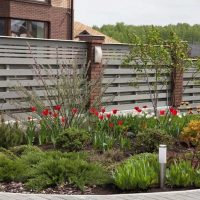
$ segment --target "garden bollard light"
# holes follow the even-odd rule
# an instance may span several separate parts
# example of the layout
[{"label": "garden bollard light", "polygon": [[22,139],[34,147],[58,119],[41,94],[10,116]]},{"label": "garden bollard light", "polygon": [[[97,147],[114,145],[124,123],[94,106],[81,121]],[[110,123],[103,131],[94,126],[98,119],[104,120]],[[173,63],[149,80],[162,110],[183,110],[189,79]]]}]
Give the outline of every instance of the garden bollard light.
[{"label": "garden bollard light", "polygon": [[167,146],[165,145],[159,145],[159,156],[160,172],[160,188],[162,188],[162,190],[165,186],[165,181],[166,171],[167,155]]}]

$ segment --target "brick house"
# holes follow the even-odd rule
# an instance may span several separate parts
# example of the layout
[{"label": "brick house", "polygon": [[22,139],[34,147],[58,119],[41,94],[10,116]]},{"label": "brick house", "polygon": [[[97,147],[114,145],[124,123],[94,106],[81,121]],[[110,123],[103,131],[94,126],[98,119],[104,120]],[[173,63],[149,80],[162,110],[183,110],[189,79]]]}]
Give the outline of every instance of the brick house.
[{"label": "brick house", "polygon": [[6,36],[21,37],[48,38],[46,39],[65,39],[69,40],[73,38],[73,20],[74,16],[73,11],[73,0],[0,0],[0,35]]}]

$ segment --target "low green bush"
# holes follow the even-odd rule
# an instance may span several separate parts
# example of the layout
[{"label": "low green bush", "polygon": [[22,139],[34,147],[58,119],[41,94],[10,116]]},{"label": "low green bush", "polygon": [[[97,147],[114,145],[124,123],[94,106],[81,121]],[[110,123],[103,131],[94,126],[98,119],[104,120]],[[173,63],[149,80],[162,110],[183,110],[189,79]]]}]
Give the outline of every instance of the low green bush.
[{"label": "low green bush", "polygon": [[23,155],[21,154],[25,154],[29,152],[35,153],[36,152],[41,152],[41,149],[40,148],[36,146],[26,145],[21,145],[19,146],[11,147],[10,150],[14,154],[18,156]]},{"label": "low green bush", "polygon": [[[109,180],[108,176],[106,172],[103,168],[98,165],[92,164],[80,159],[72,160],[70,160],[66,158],[61,158],[63,159],[51,159],[45,160],[41,162],[36,166],[32,172],[31,178],[27,181],[26,186],[30,189],[39,191],[40,190],[46,188],[50,186],[54,186],[67,183],[73,184],[83,190],[85,185],[95,185],[93,184],[99,185],[107,183]],[[39,180],[44,180],[39,182],[38,183]]]},{"label": "low green bush", "polygon": [[12,159],[16,159],[17,157],[13,152],[9,150],[2,147],[0,147],[0,153],[2,153],[8,157],[8,158]]},{"label": "low green bush", "polygon": [[6,155],[2,153],[0,153],[0,181],[6,182],[15,181],[23,181],[24,179],[23,175],[25,170],[28,168],[18,159],[12,159],[10,158]]},{"label": "low green bush", "polygon": [[153,152],[157,152],[160,144],[165,144],[169,146],[172,145],[172,141],[173,141],[171,136],[166,133],[165,131],[158,129],[146,129],[145,132],[141,132],[136,136],[135,143],[134,145],[137,152],[148,152],[152,153]]},{"label": "low green bush", "polygon": [[83,129],[79,129],[72,127],[73,128],[68,128],[64,130],[61,134],[59,134],[56,140],[56,146],[57,148],[61,148],[65,149],[69,151],[77,151],[83,149],[84,146],[88,144],[90,137],[89,138],[89,133]]},{"label": "low green bush", "polygon": [[169,169],[167,169],[166,177],[167,179],[167,184],[173,187],[189,187],[193,186],[195,178],[195,171],[191,164],[191,162],[182,160],[183,161],[174,161],[174,163],[170,165]]},{"label": "low green bush", "polygon": [[147,154],[139,154],[130,158],[119,166],[117,168],[114,172],[113,175],[114,184],[119,188],[122,190],[145,190],[154,185],[158,184],[158,180],[159,168],[157,157],[155,154],[151,154],[145,153]]},{"label": "low green bush", "polygon": [[195,187],[200,188],[200,168],[198,169],[197,169],[195,173],[194,184]]},{"label": "low green bush", "polygon": [[7,148],[23,144],[25,143],[25,138],[24,133],[17,123],[12,124],[8,124],[0,123],[0,146],[6,148]]}]

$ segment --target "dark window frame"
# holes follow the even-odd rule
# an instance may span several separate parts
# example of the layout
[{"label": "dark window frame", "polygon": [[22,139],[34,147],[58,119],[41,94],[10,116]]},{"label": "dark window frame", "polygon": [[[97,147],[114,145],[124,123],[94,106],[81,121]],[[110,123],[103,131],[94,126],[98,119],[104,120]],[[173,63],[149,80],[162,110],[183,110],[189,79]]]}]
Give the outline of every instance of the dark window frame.
[{"label": "dark window frame", "polygon": [[9,34],[9,19],[6,17],[0,17],[0,20],[4,20],[5,22],[5,35],[3,36],[8,36]]},{"label": "dark window frame", "polygon": [[49,39],[50,37],[50,22],[46,21],[39,20],[29,19],[16,18],[0,17],[0,19],[5,20],[5,36],[11,36],[11,22],[12,18],[14,20],[22,20],[30,22],[32,21],[35,22],[43,22],[44,24],[44,38],[42,39]]},{"label": "dark window frame", "polygon": [[44,24],[44,38],[39,38],[42,39],[49,39],[50,34],[49,30],[51,29],[49,29],[50,23],[46,21],[38,20],[27,19],[17,18],[9,18],[9,22],[8,24],[9,28],[8,35],[11,36],[11,20],[23,20],[27,22],[32,22],[30,21],[37,22],[43,22]]},{"label": "dark window frame", "polygon": [[51,0],[45,0],[45,2],[42,2],[38,0],[12,0],[15,1],[27,3],[34,4],[47,5],[51,5]]}]

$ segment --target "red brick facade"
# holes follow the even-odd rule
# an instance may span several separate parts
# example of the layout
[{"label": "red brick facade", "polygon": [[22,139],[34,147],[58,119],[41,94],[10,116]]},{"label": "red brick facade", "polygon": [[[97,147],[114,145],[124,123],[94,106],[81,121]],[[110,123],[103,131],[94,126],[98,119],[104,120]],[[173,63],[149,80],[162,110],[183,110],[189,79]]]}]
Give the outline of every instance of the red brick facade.
[{"label": "red brick facade", "polygon": [[172,73],[171,88],[171,105],[175,107],[179,107],[181,105],[183,93],[183,71],[181,69],[177,68],[177,69],[175,68]]},{"label": "red brick facade", "polygon": [[72,28],[72,18],[73,12],[71,12],[71,8],[67,6],[72,5],[68,3],[65,8],[52,6],[51,4],[47,4],[35,3],[25,2],[14,0],[0,0],[0,17],[5,17],[11,19],[11,18],[18,19],[22,19],[47,22],[48,26],[48,35],[50,39],[71,39]]},{"label": "red brick facade", "polygon": [[89,68],[88,72],[88,76],[89,80],[93,82],[97,81],[98,83],[99,84],[95,85],[95,88],[92,88],[92,91],[90,95],[90,106],[94,105],[94,103],[98,104],[95,106],[100,106],[101,102],[99,101],[98,103],[98,100],[101,95],[102,88],[101,81],[103,73],[102,63],[95,63],[94,58],[94,50],[95,46],[102,46],[105,40],[105,37],[103,36],[97,36],[83,35],[79,35],[79,40],[84,41],[86,41],[88,45],[87,60],[90,65]]}]

